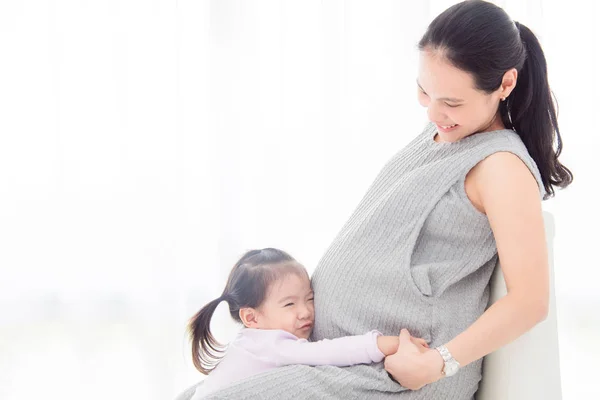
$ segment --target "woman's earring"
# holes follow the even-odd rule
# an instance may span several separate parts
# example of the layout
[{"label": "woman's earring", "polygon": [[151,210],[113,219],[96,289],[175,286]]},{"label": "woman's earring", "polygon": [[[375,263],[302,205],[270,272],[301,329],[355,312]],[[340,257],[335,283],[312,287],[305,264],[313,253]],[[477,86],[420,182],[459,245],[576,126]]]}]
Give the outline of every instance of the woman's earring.
[{"label": "woman's earring", "polygon": [[502,96],[501,101],[505,101],[505,99],[507,98],[503,97]]}]

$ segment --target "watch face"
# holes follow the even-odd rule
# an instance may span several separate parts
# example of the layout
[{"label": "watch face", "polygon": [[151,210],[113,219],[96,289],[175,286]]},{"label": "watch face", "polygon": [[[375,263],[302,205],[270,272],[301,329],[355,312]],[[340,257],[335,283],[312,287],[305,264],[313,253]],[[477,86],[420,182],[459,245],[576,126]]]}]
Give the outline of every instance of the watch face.
[{"label": "watch face", "polygon": [[458,371],[459,367],[457,363],[450,361],[445,364],[445,368],[444,368],[446,377],[447,376],[451,376],[455,374]]}]

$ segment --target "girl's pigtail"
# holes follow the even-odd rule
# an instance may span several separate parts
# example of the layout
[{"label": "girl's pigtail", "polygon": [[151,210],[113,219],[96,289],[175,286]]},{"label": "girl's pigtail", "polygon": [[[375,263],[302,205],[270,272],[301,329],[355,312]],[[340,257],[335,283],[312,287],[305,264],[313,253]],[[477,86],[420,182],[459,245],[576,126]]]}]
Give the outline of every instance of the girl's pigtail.
[{"label": "girl's pigtail", "polygon": [[213,370],[220,360],[226,346],[221,345],[215,338],[210,330],[210,322],[215,311],[222,300],[226,300],[222,297],[214,300],[207,304],[191,318],[187,328],[188,334],[192,343],[192,358],[195,368],[203,374],[207,375]]}]

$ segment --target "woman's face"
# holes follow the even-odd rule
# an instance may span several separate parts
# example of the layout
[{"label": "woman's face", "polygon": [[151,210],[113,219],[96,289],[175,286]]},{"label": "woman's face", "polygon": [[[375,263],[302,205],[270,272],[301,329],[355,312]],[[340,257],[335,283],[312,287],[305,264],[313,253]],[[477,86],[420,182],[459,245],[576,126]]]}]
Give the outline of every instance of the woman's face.
[{"label": "woman's face", "polygon": [[[486,94],[474,88],[474,82],[470,74],[454,67],[445,61],[439,54],[425,50],[420,52],[419,68],[417,81],[418,99],[421,105],[427,108],[428,117],[430,121],[438,125],[436,141],[449,142],[455,142],[474,133],[496,130],[505,128],[501,120],[498,108],[501,97],[507,96],[511,92],[500,86],[497,91],[491,94]],[[447,132],[441,127],[454,125],[459,124]]]}]

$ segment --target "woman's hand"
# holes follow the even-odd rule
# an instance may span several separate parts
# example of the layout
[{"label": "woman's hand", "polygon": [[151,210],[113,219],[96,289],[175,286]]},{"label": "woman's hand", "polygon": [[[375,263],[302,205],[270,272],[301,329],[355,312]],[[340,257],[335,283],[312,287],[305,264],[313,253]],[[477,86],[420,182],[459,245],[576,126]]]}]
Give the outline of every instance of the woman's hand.
[{"label": "woman's hand", "polygon": [[437,350],[433,349],[422,349],[412,341],[409,333],[406,329],[402,329],[399,336],[399,345],[396,353],[385,358],[384,366],[387,372],[391,374],[394,379],[404,387],[413,390],[417,390],[429,383],[432,383],[442,378],[443,359]]},{"label": "woman's hand", "polygon": [[[398,349],[399,345],[399,336],[379,336],[377,339],[377,344],[380,351],[386,356],[388,356],[396,353]],[[427,342],[423,339],[410,336],[410,341],[415,345],[416,345],[420,352],[424,352],[428,350],[428,346]]]}]

